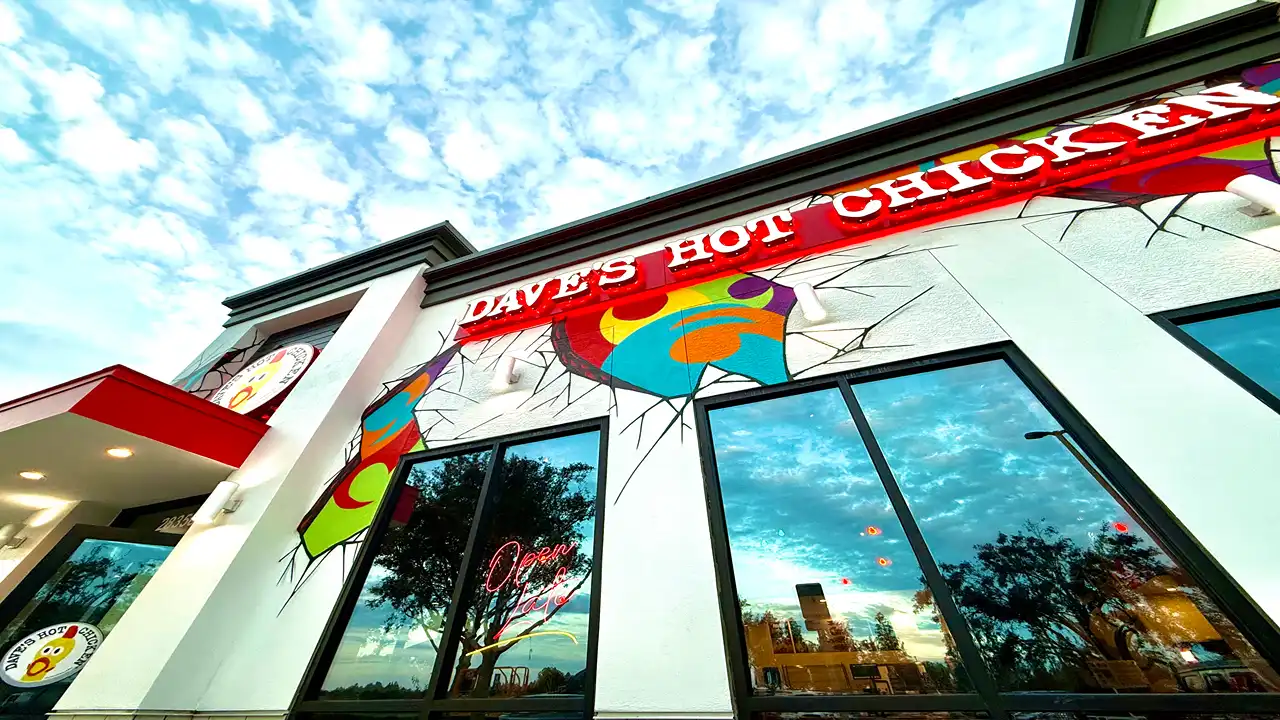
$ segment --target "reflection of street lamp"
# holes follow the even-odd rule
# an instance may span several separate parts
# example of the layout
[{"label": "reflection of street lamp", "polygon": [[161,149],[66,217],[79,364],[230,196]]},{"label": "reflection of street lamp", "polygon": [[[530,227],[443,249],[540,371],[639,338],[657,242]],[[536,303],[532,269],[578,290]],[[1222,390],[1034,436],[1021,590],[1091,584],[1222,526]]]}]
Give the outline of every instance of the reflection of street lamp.
[{"label": "reflection of street lamp", "polygon": [[1105,479],[1067,437],[1065,430],[1056,430],[1054,431],[1036,431],[1024,433],[1024,438],[1028,440],[1036,440],[1051,436],[1055,437],[1071,454],[1083,468],[1087,470],[1105,489],[1111,490],[1110,485]]}]

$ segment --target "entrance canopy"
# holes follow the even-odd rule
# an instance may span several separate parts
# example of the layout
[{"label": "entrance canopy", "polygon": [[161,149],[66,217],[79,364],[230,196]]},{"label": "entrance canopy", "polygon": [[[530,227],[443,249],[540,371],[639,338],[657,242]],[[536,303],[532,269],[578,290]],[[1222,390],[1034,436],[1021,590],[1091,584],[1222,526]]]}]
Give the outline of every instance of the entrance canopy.
[{"label": "entrance canopy", "polygon": [[18,522],[35,511],[73,501],[93,501],[123,508],[203,494],[240,466],[268,429],[266,423],[248,418],[118,364],[0,405],[0,523]]}]

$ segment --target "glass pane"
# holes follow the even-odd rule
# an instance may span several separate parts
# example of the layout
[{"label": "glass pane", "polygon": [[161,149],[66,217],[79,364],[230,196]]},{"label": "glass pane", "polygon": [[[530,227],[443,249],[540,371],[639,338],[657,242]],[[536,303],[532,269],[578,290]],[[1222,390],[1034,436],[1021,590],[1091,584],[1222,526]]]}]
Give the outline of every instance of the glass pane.
[{"label": "glass pane", "polygon": [[1169,558],[1108,490],[1100,475],[1006,363],[995,361],[860,384],[854,389],[926,539],[1002,690],[1018,691],[1125,692],[1271,692],[1278,687],[1277,675],[1190,577]]},{"label": "glass pane", "polygon": [[458,652],[451,674],[449,695],[475,698],[538,695],[580,695],[584,692],[589,616],[600,437],[598,431],[507,447],[495,481],[493,515],[487,535],[478,539],[472,576],[473,590],[467,599]]},{"label": "glass pane", "polygon": [[1280,398],[1280,307],[1183,324],[1181,328],[1199,342],[1235,368],[1274,395]]},{"label": "glass pane", "polygon": [[42,713],[50,710],[100,643],[111,631],[171,551],[172,547],[93,539],[83,541],[0,634],[0,651],[3,659],[0,689],[0,712]]},{"label": "glass pane", "polygon": [[832,389],[712,410],[709,415],[753,687],[756,694],[801,693],[909,694],[971,691],[924,584],[919,566],[839,392]]},{"label": "glass pane", "polygon": [[387,699],[424,697],[427,689],[441,638],[441,627],[460,572],[461,561],[491,453],[485,451],[415,464],[394,498],[394,512],[320,691],[321,699]]}]

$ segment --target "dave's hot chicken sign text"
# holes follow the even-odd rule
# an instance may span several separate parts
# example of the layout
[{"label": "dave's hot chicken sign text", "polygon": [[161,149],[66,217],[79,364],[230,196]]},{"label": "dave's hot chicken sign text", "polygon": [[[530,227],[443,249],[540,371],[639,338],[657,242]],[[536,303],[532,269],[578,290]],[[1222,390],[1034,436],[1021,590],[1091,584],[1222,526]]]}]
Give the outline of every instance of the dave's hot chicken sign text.
[{"label": "dave's hot chicken sign text", "polygon": [[951,162],[837,193],[798,211],[778,210],[738,224],[670,241],[659,251],[641,255],[621,255],[472,300],[460,320],[459,338],[474,337],[592,304],[749,266],[833,243],[850,243],[873,239],[890,230],[937,220],[946,214],[970,210],[1054,186],[1086,181],[1130,166],[1240,138],[1280,123],[1280,98],[1232,83],[1107,117],[1090,125],[1071,126],[1033,139],[1004,142],[974,158]]}]

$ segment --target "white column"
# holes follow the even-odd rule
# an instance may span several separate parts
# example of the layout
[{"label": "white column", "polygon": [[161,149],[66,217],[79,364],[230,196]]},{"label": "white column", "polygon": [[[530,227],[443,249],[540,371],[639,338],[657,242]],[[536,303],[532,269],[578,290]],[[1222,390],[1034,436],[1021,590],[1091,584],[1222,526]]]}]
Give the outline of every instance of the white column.
[{"label": "white column", "polygon": [[282,607],[279,557],[297,541],[293,530],[336,466],[336,461],[378,386],[419,308],[423,287],[419,268],[410,268],[373,281],[313,366],[271,419],[271,429],[239,470],[228,477],[244,487],[242,507],[207,528],[195,528],[184,537],[55,708],[59,713],[72,714],[94,711],[189,711],[205,707],[251,711],[285,711],[322,631],[338,589],[336,581],[323,586],[285,622],[276,618]]},{"label": "white column", "polygon": [[1280,573],[1276,573],[1273,548],[1280,545],[1280,482],[1280,416],[1221,374],[1113,292],[1028,231],[1013,222],[986,224],[978,234],[966,227],[943,231],[938,244],[956,243],[933,252],[1049,380],[1241,586],[1272,618],[1280,619]]},{"label": "white column", "polygon": [[[645,423],[644,437],[637,440],[635,425],[623,436],[633,402],[649,404],[652,400],[624,390],[617,391],[621,417],[611,416],[604,530],[595,706],[596,717],[655,718],[732,717],[729,681],[711,547],[708,516],[697,444],[693,431],[667,433],[628,483],[629,474],[663,429],[663,422]],[[685,410],[685,420],[693,426],[692,407]]]}]

